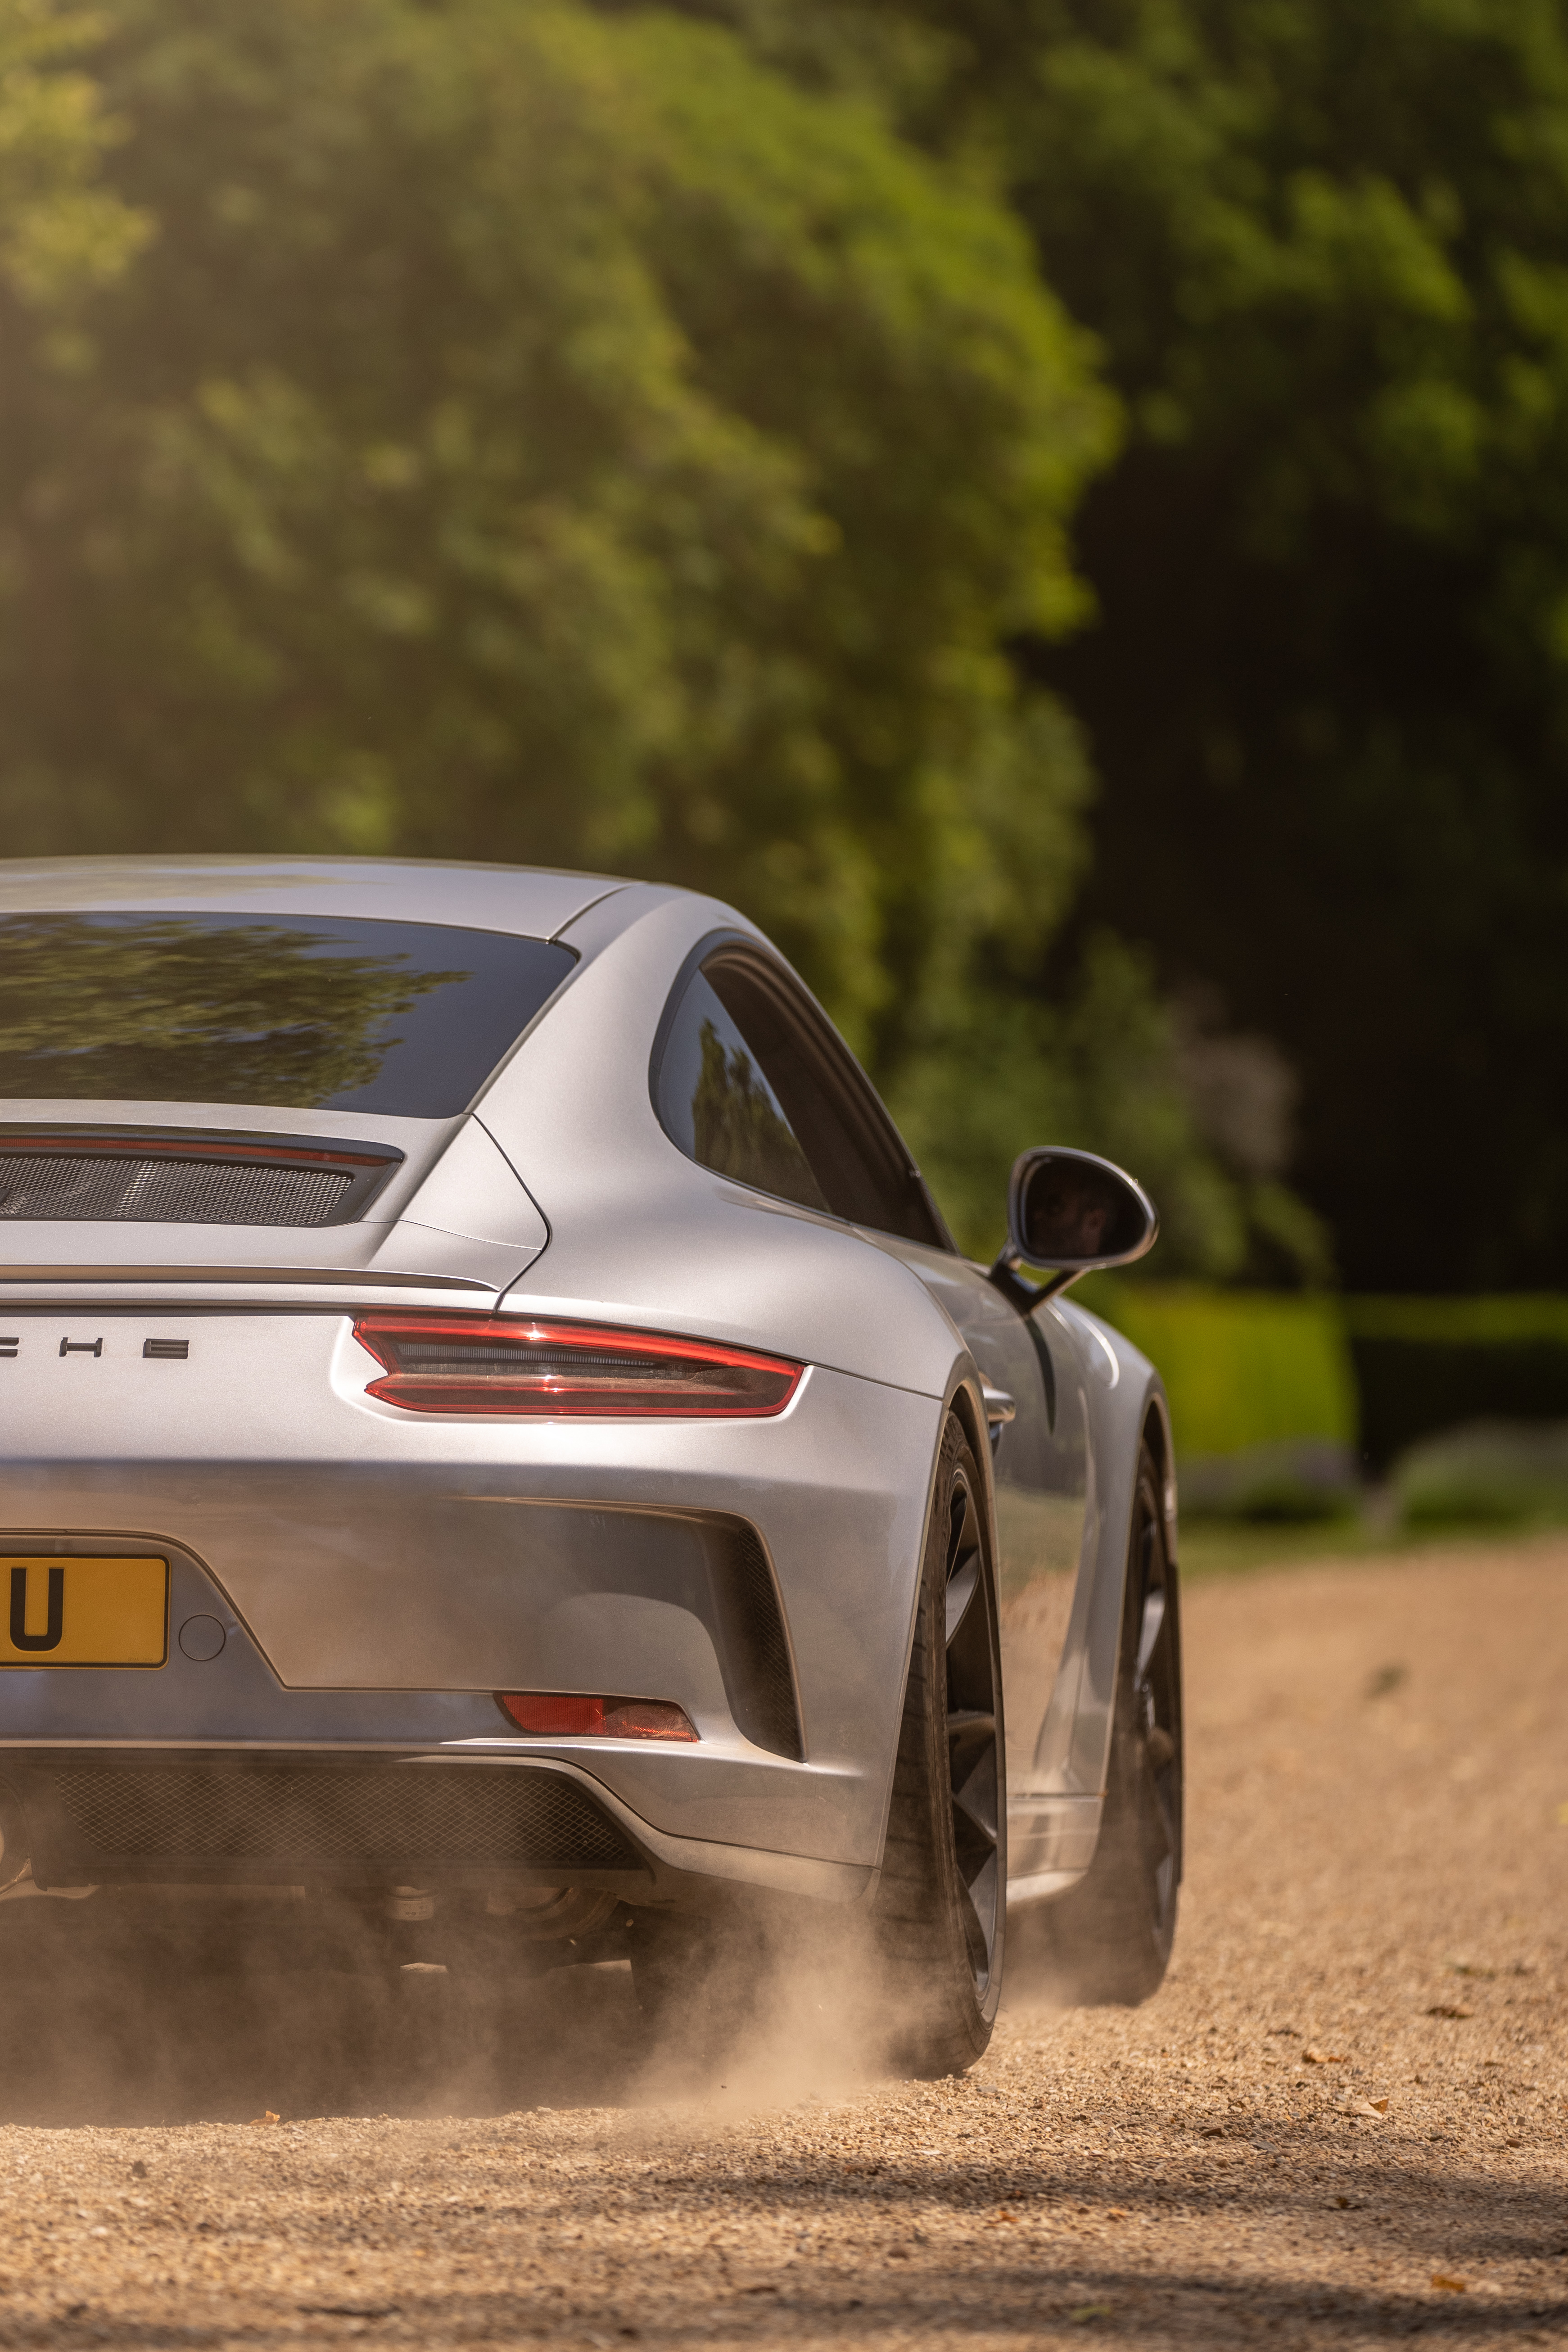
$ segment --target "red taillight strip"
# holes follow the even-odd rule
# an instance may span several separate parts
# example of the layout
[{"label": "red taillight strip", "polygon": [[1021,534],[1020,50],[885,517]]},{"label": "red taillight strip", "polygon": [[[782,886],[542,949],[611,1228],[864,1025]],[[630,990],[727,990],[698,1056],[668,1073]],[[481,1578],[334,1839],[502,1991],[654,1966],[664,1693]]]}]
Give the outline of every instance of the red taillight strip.
[{"label": "red taillight strip", "polygon": [[548,1319],[500,1323],[497,1319],[376,1313],[355,1317],[354,1335],[384,1368],[384,1377],[369,1383],[365,1393],[405,1410],[431,1413],[550,1417],[756,1418],[775,1415],[787,1405],[804,1372],[798,1362],[680,1336]]},{"label": "red taillight strip", "polygon": [[542,1738],[595,1737],[698,1743],[700,1737],[684,1709],[673,1702],[560,1694],[497,1692],[497,1703],[510,1722],[528,1736]]}]

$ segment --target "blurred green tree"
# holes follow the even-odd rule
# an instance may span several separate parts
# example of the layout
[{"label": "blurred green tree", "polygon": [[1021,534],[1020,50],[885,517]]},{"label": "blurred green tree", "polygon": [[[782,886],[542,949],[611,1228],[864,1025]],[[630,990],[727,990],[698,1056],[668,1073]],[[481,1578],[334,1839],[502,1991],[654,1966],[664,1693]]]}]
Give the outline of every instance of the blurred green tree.
[{"label": "blurred green tree", "polygon": [[1087,616],[1067,544],[1072,510],[1119,429],[1089,343],[1041,283],[1029,242],[979,164],[923,154],[893,127],[901,76],[921,88],[923,37],[874,25],[807,75],[770,57],[758,28],[535,0],[114,0],[92,62],[101,98],[61,52],[40,58],[45,93],[84,123],[69,195],[99,223],[99,290],[70,321],[0,356],[11,440],[0,504],[0,837],[7,851],[293,847],[516,859],[673,877],[744,906],[797,961],[894,1098],[969,1244],[994,1243],[1012,1152],[1048,1133],[1121,1146],[1175,1198],[1179,1263],[1220,1271],[1239,1261],[1237,1194],[1198,1136],[1142,967],[1108,947],[1058,1020],[1034,1019],[1029,990],[1083,876],[1089,769],[1072,719],[1009,655]]},{"label": "blurred green tree", "polygon": [[[118,276],[145,236],[146,225],[115,193],[99,184],[100,166],[117,134],[96,84],[79,61],[102,31],[100,19],[74,10],[53,8],[47,0],[0,0],[0,295],[7,342],[18,341],[25,324],[45,316],[58,321],[75,299]],[[68,362],[76,346],[61,332],[53,354]]]},{"label": "blurred green tree", "polygon": [[[801,961],[863,1050],[892,1050],[936,937],[987,919],[1043,928],[1080,872],[1081,757],[1062,721],[1042,730],[998,646],[1006,631],[1055,630],[1082,608],[1064,532],[1083,477],[1107,452],[1111,416],[1081,341],[1035,281],[1026,240],[986,196],[900,147],[866,105],[807,100],[719,30],[519,0],[121,0],[100,70],[128,135],[113,157],[115,184],[158,228],[137,269],[97,309],[91,374],[32,385],[33,464],[15,507],[5,613],[0,815],[10,847],[299,845],[519,858],[671,875],[738,898]],[[982,769],[1014,803],[999,831],[978,822],[965,780]]]},{"label": "blurred green tree", "polygon": [[1099,339],[1128,418],[1121,458],[1089,493],[1077,547],[1099,604],[1099,625],[1067,644],[1019,643],[1023,674],[1059,690],[1086,724],[1103,786],[1083,916],[1154,943],[1163,982],[1217,982],[1234,1009],[1282,1041],[1304,1078],[1302,1183],[1336,1228],[1346,1276],[1377,1288],[1568,1283],[1568,9],[1552,0],[843,0],[832,8],[734,0],[752,47],[805,85],[883,87],[906,133],[956,167],[980,159],[1029,226],[1045,278]]}]

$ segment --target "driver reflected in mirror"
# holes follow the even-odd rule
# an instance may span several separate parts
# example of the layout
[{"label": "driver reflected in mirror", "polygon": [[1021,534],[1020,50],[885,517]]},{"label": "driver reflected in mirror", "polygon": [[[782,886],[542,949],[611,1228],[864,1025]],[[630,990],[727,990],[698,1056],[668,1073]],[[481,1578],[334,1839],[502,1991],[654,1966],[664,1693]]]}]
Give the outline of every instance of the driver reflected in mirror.
[{"label": "driver reflected in mirror", "polygon": [[1116,1186],[1099,1171],[1063,1161],[1043,1164],[1029,1184],[1026,1204],[1026,1230],[1030,1253],[1040,1263],[1097,1259],[1116,1251],[1114,1230],[1121,1203]]}]

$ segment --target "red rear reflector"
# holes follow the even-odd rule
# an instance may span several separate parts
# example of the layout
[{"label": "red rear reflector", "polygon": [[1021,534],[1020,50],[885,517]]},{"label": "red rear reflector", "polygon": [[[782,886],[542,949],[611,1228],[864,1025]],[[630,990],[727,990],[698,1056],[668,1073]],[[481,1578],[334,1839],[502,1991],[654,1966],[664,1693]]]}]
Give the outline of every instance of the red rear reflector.
[{"label": "red rear reflector", "polygon": [[670,1702],[558,1694],[497,1693],[498,1703],[505,1715],[523,1732],[541,1737],[598,1737],[697,1742],[699,1735],[683,1709]]},{"label": "red rear reflector", "polygon": [[675,1336],[565,1322],[373,1313],[355,1318],[355,1336],[384,1368],[385,1376],[368,1384],[367,1394],[416,1412],[539,1416],[761,1417],[782,1412],[802,1377],[800,1364],[754,1352]]}]

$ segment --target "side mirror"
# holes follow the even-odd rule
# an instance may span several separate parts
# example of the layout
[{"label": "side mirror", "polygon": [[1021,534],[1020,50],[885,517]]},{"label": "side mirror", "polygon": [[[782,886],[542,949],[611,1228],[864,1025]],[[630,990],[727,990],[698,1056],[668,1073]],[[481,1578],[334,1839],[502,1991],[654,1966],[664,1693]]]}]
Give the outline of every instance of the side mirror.
[{"label": "side mirror", "polygon": [[[998,1285],[1026,1310],[1086,1272],[1128,1264],[1147,1253],[1158,1235],[1158,1219],[1152,1202],[1136,1181],[1105,1159],[1078,1150],[1053,1148],[1026,1150],[1016,1160],[1008,1190],[1008,1242],[992,1271]],[[1015,1269],[1022,1265],[1049,1270],[1057,1278],[1037,1288],[1022,1282]]]}]

